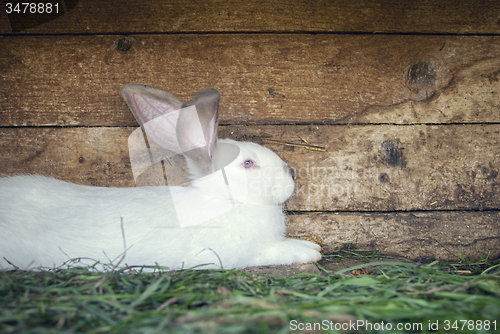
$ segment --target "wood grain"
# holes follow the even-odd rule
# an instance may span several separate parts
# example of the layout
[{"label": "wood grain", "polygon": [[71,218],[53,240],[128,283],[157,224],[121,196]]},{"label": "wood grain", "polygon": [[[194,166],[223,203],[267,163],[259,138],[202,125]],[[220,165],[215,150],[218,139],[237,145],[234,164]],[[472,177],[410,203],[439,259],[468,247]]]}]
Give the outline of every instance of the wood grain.
[{"label": "wood grain", "polygon": [[478,259],[485,258],[494,259],[500,257],[500,249],[497,244],[500,237],[500,212],[439,212],[387,213],[321,213],[317,214],[309,213],[288,216],[287,230],[289,236],[307,239],[319,240],[323,245],[326,253],[335,249],[376,249],[385,254],[400,256],[422,261],[430,261],[435,260],[460,262],[462,258],[462,252],[465,259],[473,258]]},{"label": "wood grain", "polygon": [[127,83],[136,82],[159,87],[186,101],[202,88],[213,87],[221,91],[221,124],[329,124],[386,123],[395,124],[446,123],[487,123],[500,121],[500,81],[500,39],[496,37],[400,36],[295,35],[257,34],[217,35],[155,35],[128,37],[132,43],[130,51],[118,51],[117,46],[120,36],[84,36],[4,37],[0,41],[0,126],[131,126],[136,124],[120,94],[121,87]]},{"label": "wood grain", "polygon": [[498,21],[499,3],[494,0],[452,0],[430,1],[367,0],[359,1],[342,0],[294,1],[281,0],[271,1],[224,1],[206,0],[184,1],[180,0],[162,1],[147,0],[139,2],[131,0],[80,0],[72,10],[75,0],[64,0],[69,11],[53,20],[46,14],[40,19],[34,16],[11,15],[12,27],[1,25],[0,33],[67,33],[80,34],[84,33],[99,34],[118,32],[222,32],[295,32],[299,31],[332,32],[376,32],[421,33],[492,34],[500,32]]},{"label": "wood grain", "polygon": [[[277,152],[282,158],[296,168],[298,177],[296,193],[287,204],[288,210],[299,211],[394,211],[429,210],[481,210],[496,209],[500,207],[500,184],[498,174],[500,163],[500,125],[422,125],[406,126],[384,125],[343,126],[225,126],[220,128],[220,137],[260,142]],[[19,173],[36,173],[59,178],[76,183],[104,186],[134,186],[126,140],[134,128],[100,128],[5,128],[0,130],[0,145],[2,152],[0,163],[0,172],[4,175]],[[322,147],[324,151],[310,150],[310,145]]]}]

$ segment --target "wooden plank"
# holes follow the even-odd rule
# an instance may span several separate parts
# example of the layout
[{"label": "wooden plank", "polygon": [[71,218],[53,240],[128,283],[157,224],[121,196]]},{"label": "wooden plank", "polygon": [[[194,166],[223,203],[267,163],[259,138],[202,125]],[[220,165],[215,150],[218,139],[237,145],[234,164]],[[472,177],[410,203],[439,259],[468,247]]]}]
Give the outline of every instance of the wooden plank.
[{"label": "wooden plank", "polygon": [[[219,129],[220,137],[260,142],[277,152],[282,158],[296,168],[298,177],[296,193],[287,204],[287,209],[294,211],[394,211],[429,210],[487,210],[500,208],[500,184],[498,174],[500,163],[500,124],[481,125],[421,125],[407,126],[385,125],[341,126],[224,126]],[[18,173],[37,173],[78,183],[105,186],[134,186],[128,153],[127,138],[134,128],[0,128],[0,145],[2,152],[0,160],[0,173],[4,175]],[[323,147],[325,151],[319,151],[311,145]]]},{"label": "wooden plank", "polygon": [[376,249],[385,254],[405,257],[416,260],[427,261],[435,260],[460,262],[462,254],[467,260],[471,258],[478,259],[485,258],[494,259],[500,257],[500,212],[424,212],[402,213],[359,213],[315,214],[311,213],[288,216],[287,230],[288,236],[316,240],[323,244],[327,253],[335,249],[349,249],[354,246],[360,249]]},{"label": "wooden plank", "polygon": [[[184,1],[180,0],[164,1],[145,0],[140,2],[129,0],[114,1],[80,0],[75,7],[62,16],[51,16],[46,14],[34,15],[11,14],[12,31],[16,33],[79,33],[144,32],[234,32],[242,31],[265,32],[315,31],[320,32],[377,32],[483,34],[492,34],[499,33],[498,16],[500,6],[497,0],[449,0],[433,1],[417,0],[413,1],[377,0],[352,1],[348,0],[289,1],[285,0],[265,1],[222,1],[208,0]],[[69,10],[77,1],[64,0]],[[5,28],[0,33],[10,33]],[[44,21],[47,23],[31,27]]]},{"label": "wooden plank", "polygon": [[302,35],[252,34],[216,35],[153,35],[130,37],[132,45],[129,51],[120,51],[116,48],[121,36],[3,37],[0,41],[0,126],[125,126],[134,125],[135,121],[119,93],[121,87],[127,83],[138,82],[162,88],[184,100],[190,100],[197,90],[207,87],[215,87],[222,93],[221,120],[222,124],[369,123],[413,124],[418,123],[486,123],[500,121],[500,81],[500,37],[401,36]]},{"label": "wooden plank", "polygon": [[7,13],[6,12],[6,8],[4,4],[4,0],[0,1],[0,34],[7,34],[12,33],[12,30]]},{"label": "wooden plank", "polygon": [[258,136],[269,136],[288,142],[300,143],[302,138],[312,145],[324,146],[327,152],[321,152],[269,143],[269,147],[275,148],[283,158],[297,168],[299,189],[288,205],[291,210],[324,211],[382,211],[484,209],[500,207],[500,186],[497,169],[500,164],[500,125],[424,125],[412,126],[374,125],[370,126],[312,126],[257,129]]},{"label": "wooden plank", "polygon": [[127,128],[78,128],[74,129],[48,128],[5,128],[0,130],[0,144],[2,155],[0,159],[0,166],[3,175],[9,175],[21,173],[38,174],[55,177],[64,180],[82,184],[109,186],[134,186],[127,144],[127,139],[132,131]]}]

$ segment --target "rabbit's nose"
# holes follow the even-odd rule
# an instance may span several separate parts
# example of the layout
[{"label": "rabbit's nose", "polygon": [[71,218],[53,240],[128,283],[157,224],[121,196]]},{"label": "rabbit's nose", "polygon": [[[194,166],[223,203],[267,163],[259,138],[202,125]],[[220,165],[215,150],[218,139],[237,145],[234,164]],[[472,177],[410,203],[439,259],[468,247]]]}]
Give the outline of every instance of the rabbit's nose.
[{"label": "rabbit's nose", "polygon": [[296,179],[296,173],[295,168],[294,168],[291,166],[287,164],[286,167],[288,169],[288,173],[291,175],[293,180],[295,181]]}]

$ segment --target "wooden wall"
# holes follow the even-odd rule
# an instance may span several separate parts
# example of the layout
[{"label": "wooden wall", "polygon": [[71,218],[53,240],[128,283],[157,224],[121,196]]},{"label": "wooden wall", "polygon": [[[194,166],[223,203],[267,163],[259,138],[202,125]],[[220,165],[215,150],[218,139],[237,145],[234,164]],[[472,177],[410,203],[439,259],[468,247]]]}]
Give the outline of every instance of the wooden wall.
[{"label": "wooden wall", "polygon": [[126,138],[138,126],[120,94],[121,86],[134,82],[160,87],[183,100],[191,99],[197,90],[211,86],[222,92],[220,137],[257,141],[274,150],[300,172],[295,196],[287,203],[289,235],[320,240],[325,246],[342,243],[329,249],[353,245],[417,259],[457,260],[462,251],[468,257],[500,256],[500,2],[485,0],[410,1],[284,1],[131,1],[65,0],[66,13],[54,17],[0,13],[0,174],[37,173],[83,184],[102,186],[134,186]]}]

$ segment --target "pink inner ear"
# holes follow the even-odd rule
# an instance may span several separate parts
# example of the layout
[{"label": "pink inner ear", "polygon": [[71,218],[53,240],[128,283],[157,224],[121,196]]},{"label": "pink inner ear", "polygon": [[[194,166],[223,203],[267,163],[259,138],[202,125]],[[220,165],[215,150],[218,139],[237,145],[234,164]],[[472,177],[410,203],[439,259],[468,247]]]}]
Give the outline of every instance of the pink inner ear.
[{"label": "pink inner ear", "polygon": [[153,141],[162,147],[172,151],[178,154],[183,153],[179,146],[176,136],[176,126],[179,115],[178,111],[172,113],[160,116],[150,121],[143,125],[143,128],[147,136],[149,141]]},{"label": "pink inner ear", "polygon": [[[180,101],[173,101],[163,100],[161,96],[156,96],[158,91],[154,88],[137,85],[136,87],[133,86],[125,91],[126,100],[137,121],[139,122],[146,133],[149,141],[153,141],[162,147],[177,153],[181,153],[177,140],[176,131],[177,122],[181,105]],[[167,94],[166,92],[161,92]]]},{"label": "pink inner ear", "polygon": [[[178,122],[178,140],[181,147],[186,151],[193,149],[197,152],[187,153],[187,155],[196,160],[203,159],[201,161],[210,162],[212,157],[214,148],[217,138],[218,110],[220,98],[220,93],[215,89],[211,88],[207,88],[199,91],[192,100],[183,104],[183,108],[195,105],[198,115],[196,122],[200,124],[202,128],[202,137],[198,138],[190,133],[189,129],[193,127],[193,120],[184,113],[181,114]],[[203,148],[199,143],[203,142]],[[182,129],[187,131],[182,131]]]},{"label": "pink inner ear", "polygon": [[177,117],[175,118],[174,129],[176,124],[178,115],[178,111],[180,107],[171,105],[162,101],[135,93],[131,93],[129,96],[130,101],[133,105],[132,111],[134,115],[140,124],[143,125],[150,121],[163,115],[173,113],[171,112],[176,112]]}]

